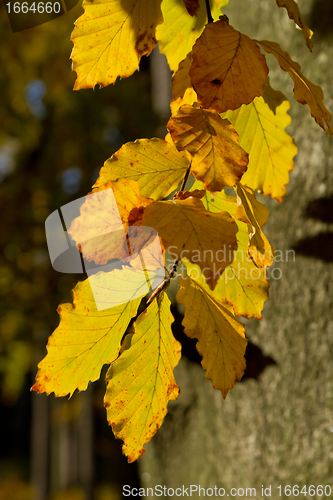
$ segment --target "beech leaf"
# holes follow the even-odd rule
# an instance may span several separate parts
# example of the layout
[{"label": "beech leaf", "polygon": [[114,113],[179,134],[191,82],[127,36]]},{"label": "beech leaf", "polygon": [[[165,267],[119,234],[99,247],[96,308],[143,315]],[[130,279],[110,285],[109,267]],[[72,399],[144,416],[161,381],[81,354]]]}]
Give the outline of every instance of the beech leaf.
[{"label": "beech leaf", "polygon": [[114,83],[118,77],[126,78],[138,69],[141,56],[149,54],[156,44],[155,31],[157,25],[163,21],[162,13],[160,8],[161,0],[83,0],[82,6],[86,12],[76,21],[72,37],[74,45],[71,57],[73,62],[73,69],[77,74],[74,90],[93,87],[97,84],[104,86]]},{"label": "beech leaf", "polygon": [[256,98],[250,105],[244,105],[236,111],[228,111],[222,115],[232,123],[239,135],[239,143],[249,154],[249,162],[247,170],[242,178],[242,183],[258,191],[264,195],[269,195],[281,202],[286,192],[285,186],[289,181],[289,173],[294,167],[293,157],[297,154],[297,148],[293,139],[285,132],[285,128],[290,125],[291,119],[287,112],[290,107],[289,101],[282,93],[274,90],[266,84],[264,94]]},{"label": "beech leaf", "polygon": [[333,135],[333,129],[330,123],[332,116],[323,103],[324,94],[321,88],[310,81],[303,75],[300,65],[291,59],[290,55],[285,51],[283,51],[278,43],[264,40],[266,41],[257,41],[267,53],[274,55],[278,61],[280,66],[284,71],[288,72],[294,83],[294,97],[299,103],[308,105],[310,109],[311,115],[315,120],[317,124],[329,133]]},{"label": "beech leaf", "polygon": [[94,186],[95,189],[105,185],[109,181],[115,181],[120,178],[125,178],[138,181],[141,194],[145,197],[157,200],[165,197],[180,184],[188,167],[189,161],[185,153],[178,152],[173,143],[167,142],[164,140],[155,138],[153,139],[142,139],[127,143],[120,148],[111,158],[106,161]]},{"label": "beech leaf", "polygon": [[293,20],[296,24],[302,31],[307,46],[311,52],[314,45],[312,40],[311,40],[313,33],[306,25],[300,12],[298,4],[293,0],[276,0],[277,5],[281,8],[283,7],[287,10],[289,18]]},{"label": "beech leaf", "polygon": [[200,199],[194,197],[190,197],[184,200],[154,202],[145,209],[142,224],[154,228],[162,239],[165,249],[180,261],[184,257],[200,266],[210,288],[214,289],[218,279],[224,270],[233,260],[233,252],[237,247],[236,235],[238,226],[227,212],[223,212],[214,214],[206,211]]},{"label": "beech leaf", "polygon": [[[142,297],[148,292],[145,276],[143,272],[127,266],[121,270],[116,269],[110,273],[99,273],[77,284],[73,291],[73,304],[62,304],[58,309],[61,318],[59,326],[49,338],[47,348],[47,355],[39,364],[35,383],[32,390],[49,394],[53,392],[58,396],[72,395],[76,389],[81,391],[86,389],[90,381],[98,380],[103,364],[109,364],[117,358],[121,344],[121,340],[132,317],[135,316]],[[96,306],[95,298],[92,291],[95,287],[99,289],[99,295],[98,302],[100,310]],[[119,295],[124,297],[125,302],[120,304]]]},{"label": "beech leaf", "polygon": [[226,186],[232,186],[239,181],[245,172],[248,161],[248,155],[239,144],[239,136],[229,121],[221,118],[218,113],[196,108],[184,104],[178,111],[177,115],[169,120],[167,127],[178,150],[187,151],[193,156],[191,171],[197,179],[203,181],[205,189],[212,191],[220,191]]},{"label": "beech leaf", "polygon": [[256,96],[260,96],[263,92],[268,69],[265,58],[261,53],[257,44],[247,36],[234,29],[222,15],[219,21],[207,25],[204,31],[195,44],[192,51],[193,60],[190,70],[190,74],[192,85],[198,96],[198,100],[204,108],[215,110],[220,113],[238,108],[243,104],[249,104]]},{"label": "beech leaf", "polygon": [[201,363],[206,372],[205,376],[212,381],[214,389],[221,390],[223,398],[226,398],[228,391],[234,387],[236,380],[240,380],[245,370],[245,362],[244,355],[247,343],[244,333],[244,325],[237,320],[228,305],[220,302],[206,289],[204,279],[192,279],[190,275],[179,281],[180,290],[177,295],[177,301],[185,306],[185,315],[182,323],[186,334],[190,337],[198,339],[197,348],[202,357]]},{"label": "beech leaf", "polygon": [[237,220],[247,223],[250,227],[250,238],[249,242],[248,253],[257,267],[264,268],[272,264],[274,257],[274,250],[273,248],[262,231],[261,227],[268,222],[268,210],[265,205],[259,202],[256,198],[254,192],[251,188],[244,186],[240,183],[236,183],[236,191],[238,199],[238,205],[234,213]]},{"label": "beech leaf", "polygon": [[161,293],[138,318],[133,325],[134,333],[126,335],[120,357],[112,363],[107,373],[106,378],[107,387],[104,402],[107,412],[107,419],[113,430],[116,437],[124,441],[123,450],[129,462],[133,462],[144,453],[144,444],[148,442],[160,427],[167,412],[168,401],[177,399],[179,390],[174,378],[173,371],[181,356],[181,344],[174,339],[171,328],[171,324],[174,319],[170,311],[170,302],[165,292]]}]

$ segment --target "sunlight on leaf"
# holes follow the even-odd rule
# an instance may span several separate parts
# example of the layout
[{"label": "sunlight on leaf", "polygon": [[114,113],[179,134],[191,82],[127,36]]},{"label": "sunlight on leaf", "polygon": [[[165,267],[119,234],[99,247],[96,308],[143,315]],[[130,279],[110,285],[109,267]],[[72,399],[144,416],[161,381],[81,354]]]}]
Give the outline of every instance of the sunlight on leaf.
[{"label": "sunlight on leaf", "polygon": [[[249,154],[249,162],[247,171],[242,178],[242,183],[258,191],[264,195],[269,195],[281,202],[286,192],[285,186],[289,181],[289,173],[294,167],[293,157],[297,154],[297,148],[294,141],[284,130],[292,122],[287,112],[290,107],[289,101],[283,94],[274,90],[267,84],[263,96],[255,98],[253,102],[234,111],[228,111],[222,115],[232,123],[239,135],[239,143]],[[275,113],[271,110],[275,108]]]},{"label": "sunlight on leaf", "polygon": [[[127,266],[121,270],[117,269],[109,273],[99,273],[77,284],[73,291],[73,304],[62,304],[58,309],[61,318],[59,326],[49,338],[47,348],[48,354],[39,364],[35,383],[32,390],[49,394],[53,392],[58,396],[72,395],[76,389],[85,391],[90,381],[98,380],[103,365],[108,364],[115,360],[119,354],[121,340],[132,317],[135,316],[142,297],[146,292],[146,280],[143,272],[131,268]],[[92,290],[94,284],[98,287],[101,295],[99,305],[103,304],[104,310],[98,310]],[[122,304],[114,306],[119,303],[119,297],[120,293],[127,294],[127,300]],[[103,274],[108,278],[103,280]],[[139,294],[141,296],[130,300]]]},{"label": "sunlight on leaf", "polygon": [[333,135],[333,129],[330,123],[332,116],[325,106],[323,102],[324,95],[322,89],[308,80],[302,73],[300,65],[291,59],[288,53],[282,50],[279,44],[275,42],[257,40],[257,43],[261,45],[266,52],[275,56],[278,61],[280,66],[284,71],[288,72],[294,83],[294,97],[299,103],[308,105],[310,109],[311,115],[315,120],[317,124],[329,133]]},{"label": "sunlight on leaf", "polygon": [[236,235],[238,226],[227,212],[223,212],[214,214],[207,211],[200,200],[194,196],[183,200],[154,202],[146,208],[143,218],[143,225],[154,228],[162,239],[165,248],[173,257],[179,260],[184,256],[192,262],[197,263],[201,268],[210,288],[214,289],[218,279],[224,270],[233,261],[233,252],[237,247]]},{"label": "sunlight on leaf", "polygon": [[311,40],[313,33],[306,25],[300,12],[298,4],[293,0],[276,0],[277,5],[281,8],[283,7],[287,10],[289,18],[293,20],[296,24],[302,31],[307,46],[311,52],[314,45],[312,40]]},{"label": "sunlight on leaf", "polygon": [[148,308],[139,316],[133,326],[134,333],[126,336],[120,357],[110,366],[106,377],[107,387],[104,402],[107,412],[107,419],[113,430],[116,437],[124,441],[123,450],[131,463],[144,453],[144,444],[148,442],[160,427],[167,412],[168,401],[177,399],[179,390],[174,378],[173,371],[181,356],[181,344],[174,339],[171,328],[174,319],[170,311],[170,301],[165,293],[161,292],[160,296],[150,304]]},{"label": "sunlight on leaf", "polygon": [[192,85],[198,96],[198,101],[207,109],[213,109],[220,113],[238,108],[243,104],[249,104],[256,96],[260,96],[263,92],[268,69],[265,58],[261,53],[257,44],[247,36],[234,29],[222,15],[220,20],[206,26],[204,31],[193,47],[192,54],[193,59],[190,71]]},{"label": "sunlight on leaf", "polygon": [[162,0],[84,0],[82,4],[85,12],[76,22],[72,37],[74,45],[71,57],[73,62],[73,69],[77,74],[77,79],[74,86],[75,90],[93,87],[97,84],[104,86],[114,83],[118,77],[126,78],[138,69],[141,56],[150,53],[156,44],[155,33],[156,26],[163,21],[160,6]]},{"label": "sunlight on leaf", "polygon": [[197,349],[203,358],[201,363],[206,372],[205,376],[212,381],[214,389],[220,389],[224,399],[229,391],[234,387],[236,380],[240,380],[245,370],[245,361],[244,356],[247,343],[244,333],[244,325],[235,318],[229,306],[218,301],[208,290],[205,286],[204,279],[192,271],[192,277],[188,276],[179,281],[180,289],[177,295],[177,301],[185,306],[185,315],[182,323],[186,333],[189,337],[198,339]]},{"label": "sunlight on leaf", "polygon": [[100,175],[93,188],[98,188],[109,181],[115,181],[120,178],[125,178],[138,181],[141,194],[145,197],[157,200],[165,197],[180,184],[188,167],[189,161],[185,153],[178,152],[173,143],[167,142],[161,139],[153,138],[155,139],[143,139],[128,143],[124,145],[109,159],[104,164],[100,172]]},{"label": "sunlight on leaf", "polygon": [[241,179],[246,170],[248,155],[239,144],[239,136],[229,121],[221,118],[218,113],[197,108],[184,104],[178,111],[177,115],[169,120],[167,127],[178,150],[187,151],[193,155],[191,172],[196,178],[204,183],[204,187],[210,191],[219,191],[226,186],[232,186]]}]

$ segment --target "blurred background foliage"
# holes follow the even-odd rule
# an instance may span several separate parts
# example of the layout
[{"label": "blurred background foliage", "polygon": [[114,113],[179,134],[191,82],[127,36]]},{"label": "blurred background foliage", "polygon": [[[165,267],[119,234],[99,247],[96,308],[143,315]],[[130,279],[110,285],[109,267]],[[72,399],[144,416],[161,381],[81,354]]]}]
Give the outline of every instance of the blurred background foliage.
[{"label": "blurred background foliage", "polygon": [[88,193],[104,161],[125,143],[143,137],[159,135],[160,119],[152,112],[149,58],[143,58],[139,71],[130,78],[107,88],[74,92],[75,73],[71,71],[70,55],[72,48],[70,37],[74,21],[83,13],[80,5],[67,14],[44,25],[13,34],[2,2],[0,8],[0,96],[0,212],[1,216],[0,253],[0,500],[75,500],[86,499],[109,500],[121,498],[121,484],[137,485],[138,479],[136,465],[128,465],[106,422],[102,401],[104,389],[103,378],[85,393],[75,394],[71,400],[40,396],[30,393],[38,362],[45,356],[47,339],[59,322],[56,310],[59,303],[70,301],[72,287],[85,276],[56,273],[52,268],[48,256],[44,226],[47,216],[61,206]]}]

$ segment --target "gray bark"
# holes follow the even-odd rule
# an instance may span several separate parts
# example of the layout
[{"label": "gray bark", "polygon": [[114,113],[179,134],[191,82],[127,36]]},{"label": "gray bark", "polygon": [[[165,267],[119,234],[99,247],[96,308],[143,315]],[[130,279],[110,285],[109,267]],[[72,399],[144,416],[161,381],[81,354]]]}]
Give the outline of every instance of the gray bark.
[{"label": "gray bark", "polygon": [[[203,369],[198,365],[185,360],[174,371],[181,390],[180,398],[169,405],[169,412],[162,427],[148,445],[139,465],[145,488],[159,484],[172,488],[193,485],[230,488],[257,488],[256,498],[264,498],[260,487],[272,485],[272,498],[278,498],[277,485],[332,485],[333,461],[333,319],[333,252],[332,248],[333,178],[333,141],[311,118],[308,108],[293,101],[293,82],[279,67],[273,56],[267,56],[272,87],[285,92],[291,103],[292,126],[287,131],[295,138],[299,151],[284,201],[280,204],[267,199],[270,215],[265,233],[276,250],[281,250],[285,261],[274,264],[282,273],[281,279],[270,279],[270,298],[263,311],[263,320],[246,321],[246,336],[277,363],[266,368],[257,380],[251,379],[238,383],[224,402],[220,393],[212,389],[211,382],[205,379]],[[277,41],[302,67],[306,77],[323,87],[327,107],[333,109],[332,81],[333,77],[333,36],[331,0],[324,1],[302,0],[300,7],[305,19],[315,32],[313,55],[306,48],[301,31],[296,30],[285,9],[279,9],[274,0],[230,0],[230,5],[224,9],[232,26],[253,38]],[[297,248],[295,260],[290,256],[286,262],[286,251]]]}]

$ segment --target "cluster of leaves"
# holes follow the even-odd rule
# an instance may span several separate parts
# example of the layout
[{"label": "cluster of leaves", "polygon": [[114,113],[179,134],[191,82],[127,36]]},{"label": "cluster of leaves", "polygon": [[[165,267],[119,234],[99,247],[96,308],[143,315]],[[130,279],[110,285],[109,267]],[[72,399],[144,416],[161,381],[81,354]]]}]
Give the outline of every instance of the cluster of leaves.
[{"label": "cluster of leaves", "polygon": [[[85,258],[98,264],[104,264],[113,258],[118,244],[112,232],[111,215],[102,194],[107,189],[112,189],[125,230],[132,226],[149,226],[158,232],[164,252],[171,248],[175,267],[181,261],[187,270],[180,281],[177,301],[185,306],[184,329],[188,336],[196,339],[206,376],[225,398],[245,369],[244,355],[247,343],[243,325],[235,316],[261,318],[261,312],[268,295],[266,268],[273,263],[274,251],[261,229],[268,219],[268,209],[256,199],[255,190],[282,202],[297,148],[285,129],[290,123],[289,103],[284,95],[270,87],[266,60],[260,48],[276,57],[282,69],[292,77],[296,101],[309,106],[311,114],[320,127],[332,134],[331,115],[324,105],[322,89],[305,78],[299,65],[275,42],[253,40],[233,28],[226,16],[221,15],[222,3],[218,0],[211,6],[197,0],[132,0],[124,1],[84,0],[84,13],[77,21],[72,37],[74,44],[72,59],[77,76],[75,90],[114,83],[118,77],[128,77],[137,69],[142,55],[149,54],[158,41],[160,51],[165,54],[173,74],[172,85],[171,117],[167,125],[169,133],[165,139],[143,139],[123,145],[103,166],[92,191],[98,194],[93,216],[87,199],[69,231],[78,245],[86,240]],[[86,389],[90,381],[98,380],[103,364],[110,364],[106,378],[107,388],[104,402],[108,419],[116,436],[124,441],[123,449],[131,463],[143,454],[145,445],[162,424],[169,400],[177,399],[179,390],[172,373],[181,356],[181,346],[172,336],[170,302],[164,290],[168,277],[159,288],[148,306],[136,319],[129,333],[124,337],[128,325],[138,312],[143,271],[134,256],[120,269],[96,274],[75,286],[73,303],[59,306],[60,324],[49,339],[47,356],[41,361],[33,390],[62,396]],[[302,30],[308,48],[312,50],[312,33],[305,24],[294,0],[276,0]],[[112,307],[113,298],[123,289],[132,294],[133,300]],[[91,286],[97,286],[104,297],[103,309],[97,308]],[[154,270],[154,255],[145,248],[147,269]],[[196,179],[190,191],[184,189],[190,171]],[[180,190],[170,201],[165,198],[181,184]],[[233,189],[234,195],[226,194],[225,188]],[[104,237],[99,241],[95,236],[102,233]]]}]

